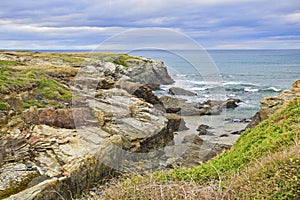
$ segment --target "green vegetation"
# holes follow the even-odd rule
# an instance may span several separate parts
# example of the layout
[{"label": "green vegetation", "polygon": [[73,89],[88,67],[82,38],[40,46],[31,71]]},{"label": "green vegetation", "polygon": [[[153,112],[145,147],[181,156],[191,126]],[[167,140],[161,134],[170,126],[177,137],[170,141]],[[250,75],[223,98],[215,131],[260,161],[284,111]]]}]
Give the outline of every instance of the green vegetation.
[{"label": "green vegetation", "polygon": [[126,54],[123,54],[118,57],[112,60],[113,63],[116,64],[123,65],[124,67],[128,67],[127,60],[132,59],[139,59],[137,60],[141,59],[138,57],[130,56]]},{"label": "green vegetation", "polygon": [[195,179],[199,180],[216,179],[218,178],[218,174],[231,174],[241,170],[250,162],[267,155],[270,152],[274,152],[283,150],[293,144],[299,129],[300,119],[300,99],[296,99],[291,102],[287,108],[276,114],[269,119],[264,121],[253,129],[249,129],[244,132],[229,151],[224,152],[206,164],[187,170],[173,170],[167,176],[178,179]]},{"label": "green vegetation", "polygon": [[43,79],[38,82],[38,88],[36,92],[41,95],[42,95],[41,98],[44,98],[52,100],[71,100],[72,96],[70,92],[67,90],[62,88],[57,81],[50,79]]},{"label": "green vegetation", "polygon": [[12,60],[0,60],[0,67],[5,66],[16,66],[25,65],[25,63],[20,62]]},{"label": "green vegetation", "polygon": [[8,110],[10,107],[10,105],[4,102],[0,101],[0,111]]},{"label": "green vegetation", "polygon": [[[191,194],[187,196],[192,199],[197,199],[192,193],[193,191],[202,191],[198,195],[203,195],[207,197],[227,197],[230,199],[249,199],[247,198],[262,199],[269,198],[270,194],[274,195],[269,199],[290,199],[300,197],[300,193],[299,176],[300,172],[299,165],[300,149],[299,145],[300,115],[300,99],[294,99],[289,103],[287,107],[278,112],[269,119],[264,121],[254,128],[246,130],[235,143],[231,149],[222,153],[214,159],[202,165],[188,169],[176,169],[165,172],[158,172],[147,174],[143,176],[133,176],[121,180],[114,186],[106,190],[104,198],[119,199],[128,199],[133,195],[138,199],[148,199],[148,197],[154,199],[159,199],[163,197],[180,198],[177,196],[173,197],[179,190],[179,186],[172,188],[166,186],[168,185],[175,185],[182,181],[187,183],[191,183],[191,187],[186,189],[185,194]],[[258,162],[258,160],[263,160],[268,156],[278,154],[282,155],[286,151],[291,148],[298,152],[284,158],[274,159],[268,164],[258,166],[264,166],[259,169],[255,168],[251,173],[251,166]],[[252,188],[249,188],[249,179],[242,179],[236,183],[234,182],[241,173],[248,177],[254,177]],[[152,194],[159,194],[158,197],[145,192],[148,186],[155,185],[159,188],[151,191]],[[199,185],[197,190],[192,186],[195,181]],[[164,188],[163,192],[160,188]]]},{"label": "green vegetation", "polygon": [[258,161],[251,165],[245,170],[236,177],[231,177],[231,185],[227,184],[228,191],[227,195],[228,199],[232,199],[235,197],[242,199],[265,199],[266,197],[270,199],[297,199],[300,195],[300,168],[299,170],[300,162],[300,148],[299,144],[295,144],[288,149],[283,151],[272,154]]},{"label": "green vegetation", "polygon": [[30,181],[35,178],[41,175],[37,173],[33,173],[31,174],[30,174],[25,178],[22,180],[18,182],[17,182],[8,188],[4,190],[0,190],[0,199],[2,199],[6,198],[23,190],[26,189],[27,186]]}]

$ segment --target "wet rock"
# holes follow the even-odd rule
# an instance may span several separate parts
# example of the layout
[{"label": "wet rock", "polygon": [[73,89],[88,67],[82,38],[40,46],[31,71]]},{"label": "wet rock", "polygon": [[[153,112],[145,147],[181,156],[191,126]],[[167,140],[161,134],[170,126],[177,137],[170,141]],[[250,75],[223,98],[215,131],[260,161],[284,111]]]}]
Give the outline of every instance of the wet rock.
[{"label": "wet rock", "polygon": [[169,129],[174,132],[178,131],[187,130],[189,129],[186,126],[186,124],[183,118],[176,114],[166,114],[166,118],[168,119]]},{"label": "wet rock", "polygon": [[169,94],[176,95],[192,96],[196,96],[197,94],[193,92],[186,90],[182,88],[176,87],[171,87],[169,90]]},{"label": "wet rock", "polygon": [[238,103],[242,102],[241,101],[240,99],[227,99],[224,103],[223,102],[221,106],[224,108],[230,109],[234,109],[234,108],[238,107]]},{"label": "wet rock", "polygon": [[207,129],[211,128],[209,126],[204,124],[200,124],[197,129],[199,135],[207,135],[208,134],[208,130]]},{"label": "wet rock", "polygon": [[199,145],[199,146],[203,144],[203,140],[197,135],[193,134],[192,135],[188,135],[184,137],[182,143],[189,143]]},{"label": "wet rock", "polygon": [[252,120],[249,118],[228,118],[224,120],[232,123],[248,123]]},{"label": "wet rock", "polygon": [[235,135],[241,135],[243,131],[244,133],[245,129],[237,131],[235,131],[230,133],[230,134]]},{"label": "wet rock", "polygon": [[227,134],[222,134],[218,137],[229,137],[229,135]]}]

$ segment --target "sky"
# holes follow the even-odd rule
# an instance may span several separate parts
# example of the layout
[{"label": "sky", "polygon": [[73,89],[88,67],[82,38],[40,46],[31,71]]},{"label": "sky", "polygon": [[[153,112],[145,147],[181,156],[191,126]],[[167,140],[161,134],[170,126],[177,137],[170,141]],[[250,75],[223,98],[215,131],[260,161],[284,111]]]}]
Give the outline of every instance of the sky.
[{"label": "sky", "polygon": [[[177,32],[191,38],[206,49],[300,49],[300,5],[299,0],[214,0],[99,0],[24,0],[2,0],[0,10],[0,49],[84,49],[94,49],[102,43],[115,35],[124,34],[124,31],[151,28],[158,30],[162,28]],[[161,44],[169,38],[162,38]],[[151,31],[155,33],[159,36],[159,31]],[[172,48],[172,44],[165,44]],[[174,48],[176,48],[175,42],[173,40]]]}]

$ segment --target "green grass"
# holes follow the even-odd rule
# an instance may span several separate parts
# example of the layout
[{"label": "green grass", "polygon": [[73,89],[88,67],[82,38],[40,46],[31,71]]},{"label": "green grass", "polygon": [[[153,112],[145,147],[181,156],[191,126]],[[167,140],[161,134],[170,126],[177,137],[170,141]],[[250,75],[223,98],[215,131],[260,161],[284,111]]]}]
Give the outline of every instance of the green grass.
[{"label": "green grass", "polygon": [[10,105],[4,102],[0,101],[0,111],[4,111],[9,109],[10,107]]},{"label": "green grass", "polygon": [[244,132],[235,143],[230,150],[221,154],[206,164],[198,166],[194,168],[185,170],[177,169],[169,172],[167,176],[171,178],[188,180],[195,179],[199,180],[218,179],[218,174],[232,174],[243,169],[246,165],[252,161],[260,158],[268,153],[282,150],[293,144],[297,134],[298,134],[300,121],[300,99],[295,99],[289,104],[287,108],[276,114],[269,119],[264,121],[253,129],[249,129]]},{"label": "green grass", "polygon": [[0,67],[5,66],[19,66],[26,65],[24,63],[16,61],[10,60],[0,60]]},{"label": "green grass", "polygon": [[50,79],[41,79],[38,84],[38,88],[37,92],[42,95],[42,97],[47,99],[54,100],[54,99],[59,100],[70,100],[72,99],[72,95],[71,94],[68,90],[62,88],[57,81]]}]

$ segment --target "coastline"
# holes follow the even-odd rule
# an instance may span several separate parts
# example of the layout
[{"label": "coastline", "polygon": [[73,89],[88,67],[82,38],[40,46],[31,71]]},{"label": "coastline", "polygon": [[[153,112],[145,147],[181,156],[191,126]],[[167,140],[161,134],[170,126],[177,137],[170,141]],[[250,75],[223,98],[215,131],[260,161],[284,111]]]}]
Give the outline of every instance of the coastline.
[{"label": "coastline", "polygon": [[[53,53],[21,52],[9,53],[1,52],[1,128],[1,146],[2,152],[0,162],[2,172],[0,177],[2,184],[1,197],[11,197],[25,196],[29,199],[34,199],[38,195],[44,198],[55,199],[57,194],[50,192],[54,190],[51,184],[67,198],[71,195],[66,192],[66,188],[74,194],[79,193],[94,182],[104,178],[121,169],[126,169],[138,171],[175,168],[179,166],[192,167],[209,160],[231,146],[245,127],[248,121],[243,119],[239,121],[225,115],[227,109],[232,109],[239,106],[239,99],[215,100],[210,100],[203,102],[192,103],[168,96],[158,97],[152,91],[158,89],[157,85],[172,84],[174,81],[168,73],[167,68],[164,62],[125,54],[100,53],[86,59],[86,53],[62,54]],[[201,134],[197,130],[201,124],[208,126],[206,135]],[[184,92],[192,96],[183,89],[174,92]],[[83,185],[78,184],[81,180],[86,180]],[[7,178],[7,173],[15,178]]]}]

